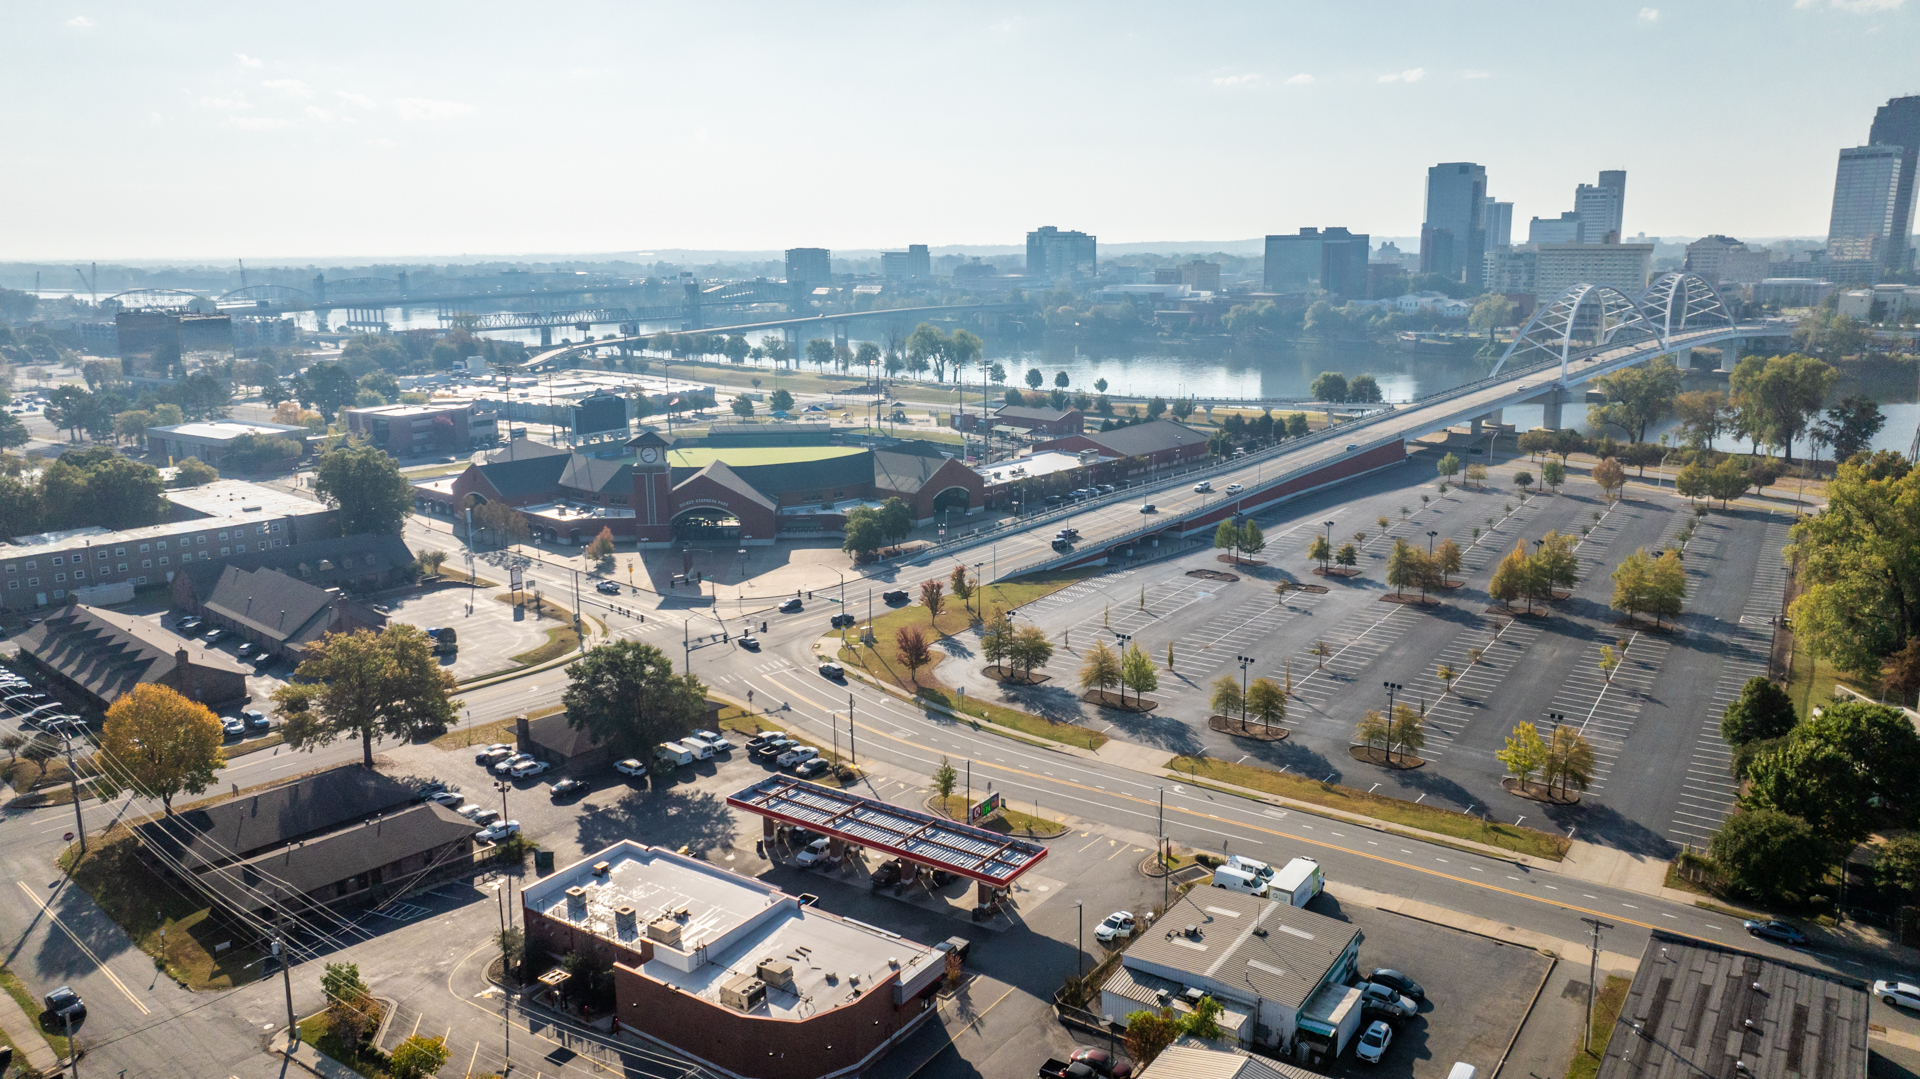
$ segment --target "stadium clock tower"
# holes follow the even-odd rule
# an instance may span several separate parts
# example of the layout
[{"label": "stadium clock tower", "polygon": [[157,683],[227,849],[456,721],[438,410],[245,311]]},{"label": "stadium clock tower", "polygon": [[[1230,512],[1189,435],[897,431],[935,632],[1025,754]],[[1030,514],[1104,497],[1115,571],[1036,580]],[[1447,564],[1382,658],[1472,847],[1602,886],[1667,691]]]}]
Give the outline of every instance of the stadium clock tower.
[{"label": "stadium clock tower", "polygon": [[635,535],[640,546],[669,546],[674,538],[672,522],[674,514],[669,454],[674,441],[673,436],[647,431],[628,441],[625,447],[634,450],[632,506],[636,517]]}]

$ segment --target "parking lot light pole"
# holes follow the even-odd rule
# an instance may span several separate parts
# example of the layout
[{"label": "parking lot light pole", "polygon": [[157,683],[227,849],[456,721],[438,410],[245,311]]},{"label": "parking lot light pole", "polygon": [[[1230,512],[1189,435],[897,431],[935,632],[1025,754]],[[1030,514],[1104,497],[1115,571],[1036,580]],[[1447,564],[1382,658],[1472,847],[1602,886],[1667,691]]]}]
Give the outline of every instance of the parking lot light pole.
[{"label": "parking lot light pole", "polygon": [[1241,656],[1236,656],[1242,676],[1242,698],[1241,717],[1243,730],[1245,729],[1246,719],[1247,667],[1257,662],[1253,657]]},{"label": "parking lot light pole", "polygon": [[1383,682],[1383,686],[1386,690],[1389,700],[1389,706],[1387,712],[1387,728],[1389,752],[1391,754],[1394,720],[1394,694],[1405,688],[1402,685],[1390,682]]},{"label": "parking lot light pole", "polygon": [[1084,930],[1084,906],[1082,901],[1076,900],[1075,905],[1077,912],[1079,929],[1077,938],[1078,970],[1077,980],[1084,981],[1085,971]]},{"label": "parking lot light pole", "polygon": [[1438,534],[1437,530],[1430,530],[1425,533],[1429,541],[1429,554],[1432,555],[1434,550],[1434,541]]}]

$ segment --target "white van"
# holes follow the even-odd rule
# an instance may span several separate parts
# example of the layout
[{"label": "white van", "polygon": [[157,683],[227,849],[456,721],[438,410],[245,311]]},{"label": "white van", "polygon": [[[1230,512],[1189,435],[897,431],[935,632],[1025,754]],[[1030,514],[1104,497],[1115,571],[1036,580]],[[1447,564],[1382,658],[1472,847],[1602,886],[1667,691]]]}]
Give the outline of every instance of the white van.
[{"label": "white van", "polygon": [[678,744],[687,748],[692,753],[695,760],[704,760],[711,759],[714,754],[714,746],[697,737],[689,736],[680,740]]},{"label": "white van", "polygon": [[1270,881],[1274,874],[1273,867],[1267,863],[1240,855],[1229,856],[1226,865],[1251,875],[1258,879]]},{"label": "white van", "polygon": [[1212,886],[1262,897],[1267,896],[1268,888],[1266,882],[1245,871],[1226,865],[1222,865],[1214,870],[1212,878]]},{"label": "white van", "polygon": [[692,750],[678,742],[663,742],[657,747],[656,757],[661,763],[675,767],[686,766],[692,764],[695,758]]},{"label": "white van", "polygon": [[1477,1070],[1475,1066],[1464,1062],[1455,1062],[1452,1066],[1447,1079],[1477,1079]]}]

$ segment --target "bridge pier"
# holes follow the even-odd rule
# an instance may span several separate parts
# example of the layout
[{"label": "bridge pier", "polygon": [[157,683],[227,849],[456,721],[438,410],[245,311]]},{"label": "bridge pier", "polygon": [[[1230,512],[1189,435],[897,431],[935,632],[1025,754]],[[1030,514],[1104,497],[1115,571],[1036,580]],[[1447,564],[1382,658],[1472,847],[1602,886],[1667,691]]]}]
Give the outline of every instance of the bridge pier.
[{"label": "bridge pier", "polygon": [[1689,347],[1678,350],[1671,354],[1671,358],[1678,370],[1687,371],[1691,369],[1693,349]]},{"label": "bridge pier", "polygon": [[799,327],[793,326],[782,326],[781,330],[783,338],[786,344],[789,361],[796,370],[799,361],[804,355]]},{"label": "bridge pier", "polygon": [[1743,342],[1739,339],[1731,339],[1721,343],[1721,361],[1718,370],[1722,372],[1732,372],[1737,362],[1740,349]]},{"label": "bridge pier", "polygon": [[833,343],[836,349],[848,347],[848,323],[844,321],[835,321],[833,325]]},{"label": "bridge pier", "polygon": [[551,347],[552,343],[552,327],[542,325],[539,329],[541,348]]},{"label": "bridge pier", "polygon": [[1496,410],[1484,416],[1475,418],[1470,421],[1470,434],[1477,436],[1485,433],[1483,428],[1487,425],[1499,426],[1503,421],[1503,410]]},{"label": "bridge pier", "polygon": [[1562,407],[1566,396],[1564,388],[1557,386],[1525,403],[1538,403],[1542,408],[1542,419],[1541,426],[1551,430],[1557,430],[1563,427]]}]

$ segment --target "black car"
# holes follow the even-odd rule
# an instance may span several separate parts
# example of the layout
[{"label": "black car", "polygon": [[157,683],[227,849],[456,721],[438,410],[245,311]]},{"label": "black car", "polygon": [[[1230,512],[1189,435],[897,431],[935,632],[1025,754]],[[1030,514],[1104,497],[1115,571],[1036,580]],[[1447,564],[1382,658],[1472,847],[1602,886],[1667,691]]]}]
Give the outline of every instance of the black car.
[{"label": "black car", "polygon": [[803,605],[800,598],[796,597],[784,601],[778,608],[779,612],[784,613],[795,613],[803,610]]},{"label": "black car", "polygon": [[783,735],[765,743],[752,753],[762,759],[773,759],[799,744],[792,739]]},{"label": "black car", "polygon": [[1368,977],[1368,981],[1385,986],[1416,1001],[1425,999],[1423,986],[1401,972],[1387,968],[1377,968]]},{"label": "black car", "polygon": [[853,627],[857,621],[854,615],[847,613],[834,614],[830,619],[830,623],[833,628]]},{"label": "black car", "polygon": [[87,1009],[80,996],[69,987],[62,986],[47,994],[45,998],[46,1012],[45,1019],[50,1025],[62,1026],[70,1022],[75,1023],[83,1021],[87,1014]]},{"label": "black car", "polygon": [[1070,551],[1074,549],[1071,544],[1067,539],[1057,538],[1050,543],[1053,550],[1060,551]]},{"label": "black car", "polygon": [[589,789],[589,785],[586,781],[574,778],[565,778],[551,784],[549,791],[551,799],[556,801],[585,793]]},{"label": "black car", "polygon": [[883,601],[889,604],[901,604],[909,602],[910,598],[908,590],[903,589],[884,591],[882,597]]},{"label": "black car", "polygon": [[894,861],[888,861],[879,866],[872,874],[870,879],[874,889],[888,886],[898,883],[901,878],[901,872],[899,864]]}]

